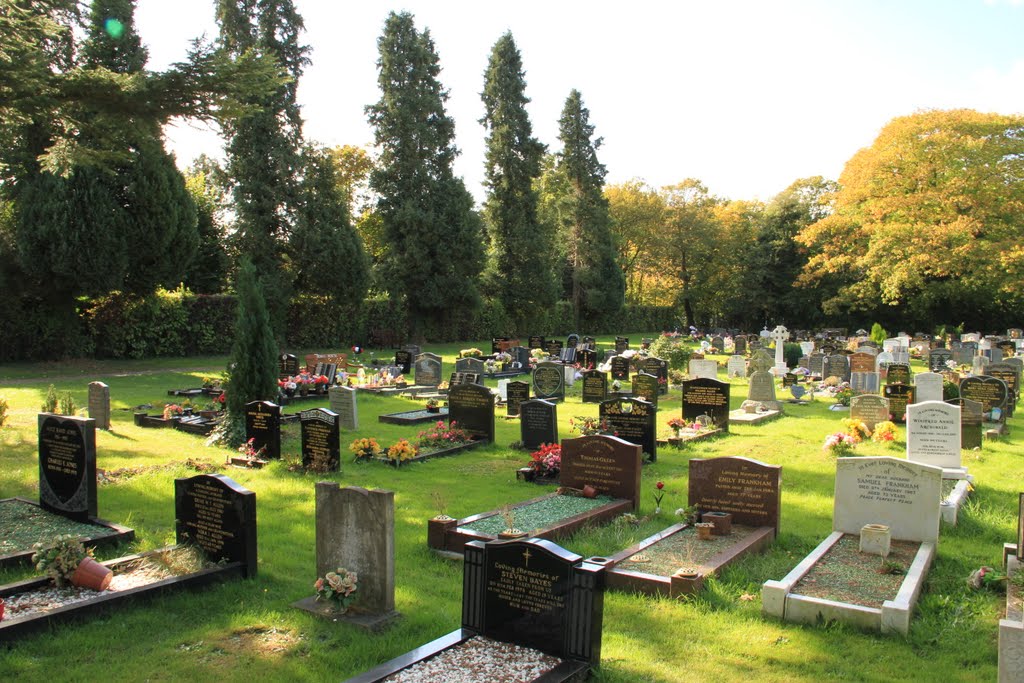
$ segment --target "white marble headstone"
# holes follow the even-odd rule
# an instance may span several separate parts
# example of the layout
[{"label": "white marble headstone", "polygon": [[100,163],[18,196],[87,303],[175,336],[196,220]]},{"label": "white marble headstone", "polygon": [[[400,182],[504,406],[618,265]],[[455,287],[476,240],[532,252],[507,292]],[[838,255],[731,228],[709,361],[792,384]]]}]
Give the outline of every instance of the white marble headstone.
[{"label": "white marble headstone", "polygon": [[728,377],[746,377],[746,361],[744,357],[740,355],[732,355],[727,364],[727,373]]},{"label": "white marble headstone", "polygon": [[497,383],[497,390],[499,398],[503,401],[507,401],[507,391],[508,385],[511,380],[507,379],[499,379]]},{"label": "white marble headstone", "polygon": [[906,451],[908,460],[950,469],[961,469],[961,408],[941,401],[927,401],[906,406]]},{"label": "white marble headstone", "polygon": [[923,542],[936,542],[939,534],[940,506],[942,490],[942,468],[886,456],[838,458],[837,463],[834,504],[833,530],[857,535],[865,524],[880,523],[890,526],[893,539]]},{"label": "white marble headstone", "polygon": [[913,383],[917,388],[916,397],[918,403],[922,403],[928,401],[943,401],[943,378],[941,374],[929,372],[914,374]]},{"label": "white marble headstone", "polygon": [[717,361],[705,359],[689,360],[689,375],[690,379],[702,378],[713,379],[717,379]]}]

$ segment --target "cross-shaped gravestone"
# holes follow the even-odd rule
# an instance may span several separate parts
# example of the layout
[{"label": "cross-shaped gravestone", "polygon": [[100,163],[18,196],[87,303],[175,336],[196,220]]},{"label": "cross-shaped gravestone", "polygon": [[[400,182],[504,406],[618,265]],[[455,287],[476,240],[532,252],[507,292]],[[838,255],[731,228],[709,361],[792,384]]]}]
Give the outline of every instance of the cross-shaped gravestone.
[{"label": "cross-shaped gravestone", "polygon": [[770,338],[776,343],[775,360],[775,370],[776,374],[785,374],[788,370],[784,357],[784,344],[790,337],[788,330],[783,326],[779,324],[770,334]]}]

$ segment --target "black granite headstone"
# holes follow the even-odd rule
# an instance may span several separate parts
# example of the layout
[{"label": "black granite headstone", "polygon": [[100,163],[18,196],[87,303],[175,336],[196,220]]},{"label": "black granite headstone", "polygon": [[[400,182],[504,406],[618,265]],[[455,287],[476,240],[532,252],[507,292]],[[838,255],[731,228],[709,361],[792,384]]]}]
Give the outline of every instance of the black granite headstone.
[{"label": "black granite headstone", "polygon": [[607,399],[608,379],[607,374],[596,370],[591,370],[583,373],[582,382],[582,403],[599,403]]},{"label": "black granite headstone", "polygon": [[279,363],[279,377],[283,379],[289,377],[299,374],[299,362],[297,356],[290,354],[281,354],[278,359]]},{"label": "black granite headstone", "polygon": [[631,443],[641,446],[642,452],[649,455],[650,462],[655,462],[657,458],[656,421],[657,406],[647,401],[633,398],[610,399],[599,405],[599,419],[608,424],[608,430],[611,434]]},{"label": "black granite headstone", "polygon": [[907,384],[897,383],[896,384],[888,383],[883,388],[883,397],[889,401],[889,407],[892,421],[897,424],[906,424],[906,409],[907,405],[915,403],[916,387]]},{"label": "black granite headstone", "polygon": [[632,377],[632,396],[646,400],[657,406],[659,394],[659,382],[656,376],[644,372],[640,372]]},{"label": "black granite headstone", "polygon": [[946,363],[953,359],[953,354],[949,350],[942,348],[930,350],[928,357],[928,364],[930,372],[942,373],[949,369]]},{"label": "black granite headstone", "polygon": [[212,562],[242,562],[246,578],[254,577],[257,572],[257,539],[256,494],[246,489],[224,475],[216,474],[205,474],[175,480],[175,502],[176,536],[178,544],[190,543],[200,547]]},{"label": "black granite headstone", "polygon": [[986,376],[971,376],[963,379],[960,384],[960,394],[962,398],[976,401],[982,403],[982,410],[986,420],[993,420],[993,410],[1000,414],[1004,407],[1009,393],[1005,382],[997,378]]},{"label": "black granite headstone", "polygon": [[726,382],[708,378],[696,378],[696,379],[684,381],[682,387],[682,417],[689,422],[693,422],[702,415],[710,417],[715,427],[727,432],[728,428],[730,405],[730,385]]},{"label": "black granite headstone", "polygon": [[542,444],[559,443],[557,416],[557,407],[555,403],[544,400],[536,399],[524,401],[520,406],[520,420],[521,440],[524,446],[531,450],[537,450]]},{"label": "black granite headstone", "polygon": [[456,422],[457,426],[468,432],[473,438],[485,440],[490,442],[494,442],[494,427],[495,405],[494,396],[488,388],[477,384],[461,384],[456,386],[451,386],[448,395],[448,415],[450,422]]},{"label": "black granite headstone", "polygon": [[245,421],[246,429],[246,440],[252,439],[252,447],[255,452],[264,449],[263,457],[275,459],[279,459],[281,443],[280,432],[280,421],[281,411],[279,405],[265,401],[254,401],[246,405]]},{"label": "black granite headstone", "polygon": [[533,349],[547,349],[547,344],[546,340],[544,336],[529,336],[528,341],[528,348],[532,350]]},{"label": "black granite headstone", "polygon": [[546,349],[551,356],[560,357],[564,346],[561,340],[548,340],[547,343]]},{"label": "black granite headstone", "polygon": [[520,414],[520,408],[522,403],[530,399],[530,387],[529,383],[521,381],[513,381],[508,383],[506,390],[506,414],[509,416],[515,416]]},{"label": "black granite headstone", "polygon": [[40,505],[44,509],[75,520],[84,522],[97,515],[96,448],[96,423],[95,419],[40,413],[38,417],[38,434]]},{"label": "black granite headstone", "polygon": [[336,471],[340,469],[340,423],[338,414],[330,410],[319,408],[300,412],[300,423],[302,462],[304,467],[316,466],[317,471]]},{"label": "black granite headstone", "polygon": [[625,337],[617,336],[615,339],[615,344],[614,346],[616,354],[621,354],[629,349],[629,338]]},{"label": "black granite headstone", "polygon": [[558,401],[564,399],[565,391],[565,376],[564,365],[552,362],[539,362],[533,372],[533,392],[536,398]]},{"label": "black granite headstone", "polygon": [[597,362],[597,352],[591,349],[582,349],[578,351],[576,359],[582,369],[586,370],[595,369]]},{"label": "black granite headstone", "polygon": [[501,352],[508,348],[508,345],[511,340],[510,337],[493,337],[491,344],[491,353],[496,354]]},{"label": "black granite headstone", "polygon": [[406,375],[410,373],[412,369],[413,355],[408,351],[404,350],[400,350],[395,352],[395,365],[400,368],[401,374]]},{"label": "black granite headstone", "polygon": [[911,370],[909,364],[896,363],[888,365],[887,374],[887,383],[898,384],[896,383],[907,384],[911,384]]},{"label": "black granite headstone", "polygon": [[579,345],[580,341],[580,335],[573,333],[568,335],[565,347],[575,349]]},{"label": "black granite headstone", "polygon": [[638,371],[647,373],[656,377],[658,381],[658,390],[660,394],[665,395],[668,391],[668,362],[662,359],[654,357],[649,357],[640,361],[638,367]]},{"label": "black granite headstone", "polygon": [[630,376],[630,367],[629,360],[623,356],[615,356],[610,360],[611,370],[611,376],[613,380],[628,381]]}]

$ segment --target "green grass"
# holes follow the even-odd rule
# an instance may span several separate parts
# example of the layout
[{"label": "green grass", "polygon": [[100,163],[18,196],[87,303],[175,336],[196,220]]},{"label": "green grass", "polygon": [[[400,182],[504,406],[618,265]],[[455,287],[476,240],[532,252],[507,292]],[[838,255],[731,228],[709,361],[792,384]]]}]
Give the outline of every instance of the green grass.
[{"label": "green grass", "polygon": [[[328,476],[291,473],[282,461],[261,470],[228,470],[229,475],[258,494],[259,576],[190,593],[172,594],[27,638],[0,654],[0,679],[21,681],[78,680],[340,681],[457,628],[461,624],[461,564],[437,558],[426,548],[426,520],[438,512],[437,499],[444,499],[447,514],[462,517],[535,497],[554,488],[516,482],[515,471],[529,456],[507,447],[519,438],[518,423],[496,420],[497,444],[396,469],[376,463],[353,464],[344,448],[355,436],[374,436],[385,446],[425,427],[378,424],[378,414],[417,408],[420,404],[403,398],[359,395],[359,433],[342,433],[343,471]],[[784,418],[758,426],[732,426],[729,435],[677,449],[662,448],[656,463],[643,469],[640,516],[652,514],[654,482],[665,481],[662,519],[582,531],[562,544],[585,556],[611,554],[674,522],[672,511],[685,505],[690,457],[744,456],[783,466],[781,533],[772,550],[729,567],[698,596],[679,601],[616,593],[606,595],[601,681],[960,681],[995,680],[996,636],[1002,596],[967,589],[964,578],[980,564],[998,565],[1002,544],[1015,538],[1017,492],[1024,489],[1024,475],[1014,443],[1021,418],[1010,419],[1011,437],[963,456],[978,485],[956,528],[943,526],[938,554],[907,637],[879,635],[833,624],[814,627],[784,623],[760,614],[760,586],[766,579],[780,579],[830,532],[835,460],[821,450],[822,441],[848,413],[828,412],[828,399],[805,406],[787,406]],[[137,529],[134,547],[100,551],[102,559],[174,542],[173,478],[195,474],[180,463],[189,458],[222,464],[229,452],[204,446],[201,438],[174,431],[136,428],[130,407],[168,402],[167,389],[196,386],[200,376],[222,370],[225,357],[0,366],[0,395],[11,401],[11,424],[0,431],[0,496],[37,497],[36,415],[50,381],[84,406],[88,381],[100,380],[111,386],[113,430],[98,433],[99,468],[155,467],[99,487],[99,515]],[[368,635],[353,627],[326,622],[289,607],[290,602],[312,595],[315,567],[314,482],[323,479],[396,491],[396,604],[404,618],[384,634]],[[570,437],[569,417],[597,414],[597,406],[581,404],[579,383],[558,410],[561,437]],[[484,341],[426,347],[444,356],[446,377],[460,348],[490,348]],[[662,398],[658,426],[679,413],[679,392]],[[902,455],[902,445],[864,444],[856,452],[863,455]],[[287,426],[282,449],[288,459],[298,459],[298,426]],[[730,403],[736,409],[746,396],[746,382],[734,381]],[[2,584],[31,575],[30,569],[0,571]],[[602,349],[611,346],[612,336],[600,338]]]}]

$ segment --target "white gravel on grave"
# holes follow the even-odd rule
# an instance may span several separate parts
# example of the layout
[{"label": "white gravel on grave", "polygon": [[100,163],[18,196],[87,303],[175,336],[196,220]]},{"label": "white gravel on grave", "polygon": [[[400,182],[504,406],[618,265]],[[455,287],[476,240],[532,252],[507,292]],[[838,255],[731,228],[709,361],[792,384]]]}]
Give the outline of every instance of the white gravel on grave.
[{"label": "white gravel on grave", "polygon": [[390,683],[436,683],[442,681],[446,683],[528,683],[561,663],[562,659],[528,648],[477,636],[459,645],[446,650],[432,658],[395,673],[385,679]]},{"label": "white gravel on grave", "polygon": [[152,583],[168,577],[169,573],[163,576],[156,572],[147,571],[145,572],[131,572],[114,575],[107,590],[99,592],[68,585],[63,587],[50,586],[6,597],[4,621],[11,621],[36,615],[66,606],[89,601],[99,596],[127,590]]}]

